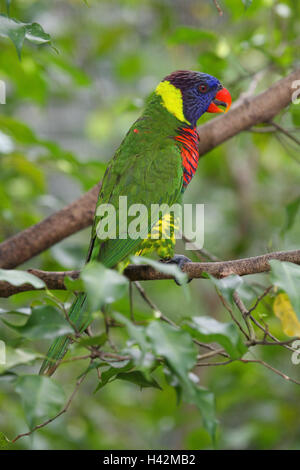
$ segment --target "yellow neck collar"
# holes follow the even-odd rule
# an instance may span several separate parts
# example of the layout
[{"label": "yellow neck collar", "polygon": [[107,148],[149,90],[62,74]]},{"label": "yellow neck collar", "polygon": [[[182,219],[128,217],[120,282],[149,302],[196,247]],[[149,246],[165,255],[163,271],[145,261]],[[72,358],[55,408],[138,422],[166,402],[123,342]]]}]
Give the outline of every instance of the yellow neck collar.
[{"label": "yellow neck collar", "polygon": [[155,91],[157,95],[161,96],[164,107],[179,120],[190,124],[186,119],[183,112],[183,103],[181,91],[173,85],[168,81],[160,82]]}]

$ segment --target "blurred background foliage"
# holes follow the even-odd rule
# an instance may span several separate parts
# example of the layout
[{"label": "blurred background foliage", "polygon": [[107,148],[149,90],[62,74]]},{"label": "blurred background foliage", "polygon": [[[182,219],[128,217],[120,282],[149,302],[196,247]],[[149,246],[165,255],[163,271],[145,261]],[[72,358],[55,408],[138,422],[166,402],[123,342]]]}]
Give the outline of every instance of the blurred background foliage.
[{"label": "blurred background foliage", "polygon": [[[140,114],[144,99],[164,76],[176,69],[195,69],[216,75],[236,99],[257,81],[256,92],[260,92],[300,63],[300,3],[292,0],[219,0],[224,13],[221,17],[212,0],[53,0],[25,0],[6,2],[1,0],[0,12],[6,14],[10,2],[10,16],[26,23],[38,22],[51,37],[51,44],[33,44],[25,40],[20,61],[13,42],[0,37],[0,77],[7,85],[6,105],[0,107],[0,237],[1,241],[58,210],[98,182],[104,174],[106,165],[131,124]],[[185,202],[205,203],[205,248],[223,260],[280,250],[299,248],[300,224],[296,216],[289,219],[291,203],[299,199],[300,156],[298,146],[283,134],[248,131],[241,134],[204,157],[185,197]],[[151,448],[190,449],[211,448],[211,441],[192,405],[177,405],[174,390],[164,383],[164,391],[152,389],[140,390],[133,384],[117,380],[96,394],[91,394],[97,383],[96,375],[90,374],[66,415],[29,438],[18,441],[16,448],[68,449]],[[227,366],[200,368],[200,383],[215,392],[219,422],[217,448],[300,448],[300,387],[285,381],[260,365],[235,363]],[[209,315],[228,322],[228,316],[209,281],[194,281],[190,285],[191,297],[187,302],[180,289],[171,281],[145,283],[146,290],[162,311],[176,322],[186,315]],[[25,265],[48,270],[79,269],[84,261],[90,235],[89,228],[60,243]],[[0,427],[10,438],[26,429],[23,409],[7,377],[1,381],[0,404]],[[300,378],[299,366],[292,365],[290,352],[276,347],[257,347],[250,354],[263,359],[296,378]],[[23,293],[2,302],[3,308],[18,309],[41,303],[47,293]],[[273,333],[284,340],[279,321],[272,312],[272,298],[267,298],[256,311],[257,318],[265,318]],[[71,393],[75,379],[83,369],[82,363],[60,368],[55,378],[63,384],[67,395]],[[277,117],[277,122],[293,131],[300,127],[300,105],[292,105]],[[24,345],[33,349],[32,342],[21,339],[1,323],[1,337],[15,346]],[[134,305],[141,316],[147,316],[151,310],[135,294]],[[260,274],[249,279],[255,294],[255,282],[268,285],[268,277]],[[123,313],[129,313],[128,297],[117,302],[116,308]],[[20,371],[37,373],[37,365],[18,366]],[[66,293],[57,292],[58,299],[68,300]],[[38,350],[47,350],[43,341],[36,345]],[[183,246],[178,242],[178,252],[183,252]]]}]

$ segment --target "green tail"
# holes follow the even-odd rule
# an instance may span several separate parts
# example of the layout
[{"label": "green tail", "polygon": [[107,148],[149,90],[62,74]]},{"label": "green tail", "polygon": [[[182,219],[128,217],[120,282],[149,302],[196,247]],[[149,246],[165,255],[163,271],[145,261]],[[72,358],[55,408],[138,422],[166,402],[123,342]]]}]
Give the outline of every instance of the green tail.
[{"label": "green tail", "polygon": [[[63,336],[55,340],[48,351],[47,356],[42,365],[39,374],[52,375],[65,355],[68,349],[69,344],[71,343],[71,339],[67,336]],[[69,318],[72,323],[80,332],[85,330],[89,323],[84,318],[86,299],[86,293],[80,293],[75,300],[70,308],[69,313]]]}]

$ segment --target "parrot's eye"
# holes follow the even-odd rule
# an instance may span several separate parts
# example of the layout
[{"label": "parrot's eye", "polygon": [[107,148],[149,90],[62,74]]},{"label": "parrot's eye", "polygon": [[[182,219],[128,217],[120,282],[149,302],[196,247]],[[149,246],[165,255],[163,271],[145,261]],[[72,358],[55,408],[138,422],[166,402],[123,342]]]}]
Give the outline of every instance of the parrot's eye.
[{"label": "parrot's eye", "polygon": [[201,84],[199,87],[199,91],[202,93],[206,93],[208,90],[208,85],[204,84]]}]

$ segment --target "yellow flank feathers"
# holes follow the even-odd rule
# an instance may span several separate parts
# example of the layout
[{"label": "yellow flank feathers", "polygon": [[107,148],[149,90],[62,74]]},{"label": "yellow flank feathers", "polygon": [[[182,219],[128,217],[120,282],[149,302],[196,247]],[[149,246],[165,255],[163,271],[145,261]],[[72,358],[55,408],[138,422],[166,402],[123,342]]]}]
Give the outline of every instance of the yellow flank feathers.
[{"label": "yellow flank feathers", "polygon": [[[137,256],[144,256],[154,252],[161,258],[165,259],[174,257],[174,249],[176,241],[176,237],[175,234],[179,232],[180,225],[178,216],[174,219],[174,214],[170,213],[167,213],[161,217],[152,228],[147,238],[142,241],[140,249],[134,254]],[[117,268],[121,274],[130,262],[128,258],[118,263]]]},{"label": "yellow flank feathers", "polygon": [[178,119],[187,123],[190,124],[184,117],[183,108],[183,103],[181,91],[173,85],[168,81],[160,82],[155,91],[158,96],[159,94],[162,98],[163,104],[166,109]]}]

